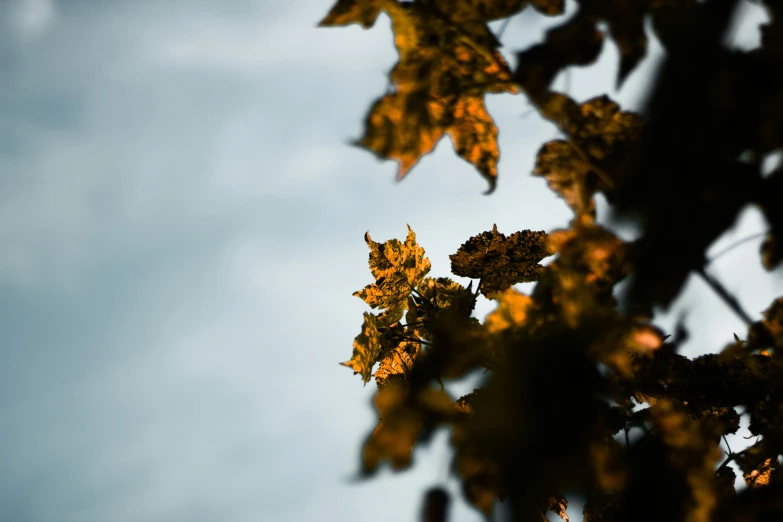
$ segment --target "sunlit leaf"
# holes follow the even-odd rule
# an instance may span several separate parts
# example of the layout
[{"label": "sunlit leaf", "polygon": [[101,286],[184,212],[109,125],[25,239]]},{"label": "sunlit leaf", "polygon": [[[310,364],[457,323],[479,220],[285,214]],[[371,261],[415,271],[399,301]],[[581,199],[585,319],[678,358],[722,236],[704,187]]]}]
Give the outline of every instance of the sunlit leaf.
[{"label": "sunlit leaf", "polygon": [[453,110],[454,123],[448,127],[447,131],[451,138],[456,152],[464,159],[475,166],[483,176],[490,184],[490,191],[494,189],[497,176],[497,164],[499,156],[499,151],[497,143],[498,130],[487,112],[482,97],[471,96],[469,97],[460,97],[455,104]]},{"label": "sunlit leaf", "polygon": [[489,313],[485,319],[484,324],[490,333],[495,333],[524,324],[527,318],[527,309],[532,303],[532,299],[528,296],[512,288],[509,288],[501,293],[499,292],[493,296],[498,302],[496,309]]},{"label": "sunlit leaf", "polygon": [[371,27],[375,21],[385,0],[338,0],[324,19],[318,24],[321,26],[332,26],[347,25],[353,23],[359,23],[365,28]]},{"label": "sunlit leaf", "polygon": [[398,321],[402,316],[407,305],[407,299],[411,292],[422,280],[430,270],[430,262],[424,255],[424,249],[417,245],[415,235],[408,226],[408,234],[404,243],[396,239],[392,239],[384,243],[379,243],[372,240],[369,234],[365,234],[365,240],[370,249],[369,265],[376,282],[352,294],[363,299],[370,307],[386,309],[384,316],[387,324]]},{"label": "sunlit leaf", "polygon": [[415,342],[407,341],[403,341],[388,352],[380,361],[380,365],[373,375],[379,387],[385,385],[390,378],[395,378],[404,379],[413,367],[415,359],[419,352],[420,348],[420,344]]},{"label": "sunlit leaf", "polygon": [[460,3],[459,9],[434,3],[399,3],[391,0],[381,3],[347,3],[338,14],[326,19],[357,21],[366,25],[377,16],[376,7],[384,10],[391,18],[399,60],[389,75],[393,91],[375,101],[366,118],[364,136],[354,142],[381,157],[398,162],[397,178],[402,179],[423,156],[431,152],[445,133],[450,135],[456,152],[475,167],[490,184],[490,192],[496,184],[498,159],[497,130],[484,105],[483,97],[486,92],[517,92],[517,87],[512,83],[510,71],[503,57],[495,48],[498,44],[485,22],[492,17],[519,9],[514,2],[488,10],[490,2]]},{"label": "sunlit leaf", "polygon": [[378,360],[383,350],[381,340],[381,335],[378,329],[379,323],[377,317],[370,313],[364,312],[364,322],[362,326],[362,331],[355,339],[353,345],[353,354],[351,360],[341,363],[343,365],[353,369],[355,374],[360,373],[365,384],[370,380],[373,366]]}]

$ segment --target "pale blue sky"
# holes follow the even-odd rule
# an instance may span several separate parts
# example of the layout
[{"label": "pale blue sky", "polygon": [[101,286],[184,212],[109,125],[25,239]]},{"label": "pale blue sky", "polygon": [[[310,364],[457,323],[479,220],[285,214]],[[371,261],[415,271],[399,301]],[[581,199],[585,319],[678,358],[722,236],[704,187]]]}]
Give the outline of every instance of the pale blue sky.
[{"label": "pale blue sky", "polygon": [[[432,450],[418,451],[416,469],[354,486],[345,480],[357,469],[360,444],[374,423],[370,402],[373,389],[337,362],[349,359],[365,306],[350,294],[370,281],[364,231],[379,241],[404,235],[406,222],[413,227],[432,262],[434,276],[449,276],[449,257],[466,238],[497,225],[506,234],[525,228],[551,230],[567,223],[570,213],[541,180],[530,176],[536,150],[557,131],[531,113],[523,97],[492,96],[488,107],[500,128],[500,179],[496,193],[484,197],[485,181],[444,142],[400,184],[393,183],[395,167],[345,143],[359,135],[365,109],[386,87],[385,73],[396,62],[388,20],[382,16],[374,29],[314,27],[331,5],[325,0],[286,2],[223,0],[0,0],[0,471],[0,520],[12,522],[88,522],[415,521],[423,488],[444,483],[447,462],[442,433]],[[712,268],[755,314],[783,291],[780,276],[765,277],[756,258],[757,241],[725,256]],[[742,331],[738,321],[695,280],[675,308],[692,305],[688,324],[710,325],[693,332],[689,353],[715,349]],[[598,66],[558,80],[577,100],[612,91],[617,52],[608,44]],[[527,13],[511,21],[504,38],[510,53],[541,38],[539,17]],[[637,105],[655,61],[650,59],[615,97],[630,109]],[[764,228],[757,211],[749,210],[736,231],[713,248]],[[734,43],[747,46],[757,41],[758,16],[748,18]],[[475,522],[481,518],[459,501],[452,516],[455,522]]]}]

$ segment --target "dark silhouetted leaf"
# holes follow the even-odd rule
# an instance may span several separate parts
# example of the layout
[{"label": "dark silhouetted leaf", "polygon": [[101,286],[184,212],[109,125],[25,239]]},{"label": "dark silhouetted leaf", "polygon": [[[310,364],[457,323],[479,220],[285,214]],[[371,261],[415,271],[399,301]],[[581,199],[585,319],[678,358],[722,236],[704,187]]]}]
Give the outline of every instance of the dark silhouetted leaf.
[{"label": "dark silhouetted leaf", "polygon": [[493,225],[493,230],[472,237],[450,256],[453,273],[460,276],[480,279],[480,292],[485,295],[504,290],[517,283],[536,281],[543,267],[537,263],[551,254],[546,248],[547,234],[541,230],[536,232],[528,230],[517,232],[508,237],[497,231],[497,227]]},{"label": "dark silhouetted leaf", "polygon": [[593,196],[599,180],[588,163],[582,159],[569,143],[562,140],[556,140],[547,143],[538,151],[536,162],[536,166],[533,174],[544,177],[552,190],[559,194],[577,215],[586,214],[594,218],[595,214],[595,204]]}]

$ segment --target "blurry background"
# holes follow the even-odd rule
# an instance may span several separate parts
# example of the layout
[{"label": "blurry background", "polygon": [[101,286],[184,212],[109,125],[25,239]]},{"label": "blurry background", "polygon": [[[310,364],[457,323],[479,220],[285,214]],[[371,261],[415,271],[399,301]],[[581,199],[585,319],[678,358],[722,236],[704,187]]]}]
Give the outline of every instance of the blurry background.
[{"label": "blurry background", "polygon": [[[377,480],[351,485],[363,440],[376,423],[369,401],[375,389],[337,363],[349,359],[365,305],[350,293],[371,282],[363,233],[369,230],[376,242],[403,236],[410,223],[432,262],[434,276],[449,276],[449,257],[467,238],[497,225],[506,234],[522,229],[550,230],[566,225],[571,214],[542,180],[530,176],[537,148],[558,133],[532,112],[522,96],[492,96],[487,104],[500,129],[500,177],[496,193],[483,197],[486,182],[443,141],[400,185],[393,182],[396,167],[346,143],[360,135],[365,111],[386,86],[385,74],[396,61],[388,19],[383,14],[374,28],[315,29],[332,0],[281,2],[237,0],[0,0],[0,520],[11,522],[243,522],[258,521],[413,522],[418,516],[423,487],[445,485],[459,496],[455,481],[449,479],[445,432],[428,448],[417,450],[415,469],[403,474],[381,473]],[[714,351],[744,332],[742,324],[695,278],[660,325],[670,329],[685,308],[691,335],[686,354]],[[609,42],[597,66],[561,75],[556,85],[581,101],[607,91],[627,109],[637,108],[662,52],[653,41],[648,58],[618,94],[613,92],[617,53]],[[783,289],[780,273],[767,276],[759,266],[757,238],[720,258],[709,268],[757,316]],[[539,40],[544,27],[559,22],[526,12],[511,21],[503,37],[506,55]],[[748,49],[757,45],[762,9],[746,2],[729,45]],[[713,245],[713,252],[765,228],[757,210],[747,209],[737,228]],[[451,512],[453,522],[474,522],[481,518],[459,499]],[[473,389],[475,381],[450,387],[456,396]],[[476,313],[481,318],[493,307],[484,300]]]}]

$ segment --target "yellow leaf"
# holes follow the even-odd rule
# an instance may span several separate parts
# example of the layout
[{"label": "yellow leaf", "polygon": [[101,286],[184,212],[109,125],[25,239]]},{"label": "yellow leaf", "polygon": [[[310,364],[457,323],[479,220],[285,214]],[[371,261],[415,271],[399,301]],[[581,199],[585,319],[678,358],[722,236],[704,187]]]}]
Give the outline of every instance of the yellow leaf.
[{"label": "yellow leaf", "polygon": [[497,176],[497,164],[499,157],[499,150],[497,142],[498,130],[487,111],[482,97],[473,96],[459,98],[454,107],[453,112],[454,123],[449,127],[447,131],[451,138],[456,152],[464,159],[475,166],[483,176],[490,184],[490,192],[494,189]]},{"label": "yellow leaf", "polygon": [[378,318],[372,314],[364,312],[364,322],[362,326],[362,331],[355,339],[353,345],[353,354],[351,360],[341,363],[341,364],[354,370],[355,374],[360,373],[365,384],[370,380],[373,365],[375,364],[382,352],[382,347],[380,334],[378,330]]},{"label": "yellow leaf", "polygon": [[486,317],[484,324],[490,333],[496,333],[515,326],[521,326],[526,321],[528,308],[532,303],[532,299],[528,296],[512,288],[510,288],[503,292],[493,296],[498,302],[497,308]]},{"label": "yellow leaf", "polygon": [[338,0],[324,19],[319,24],[319,26],[333,26],[348,25],[354,23],[359,23],[365,28],[371,27],[374,23],[380,11],[381,7],[386,0]]}]

